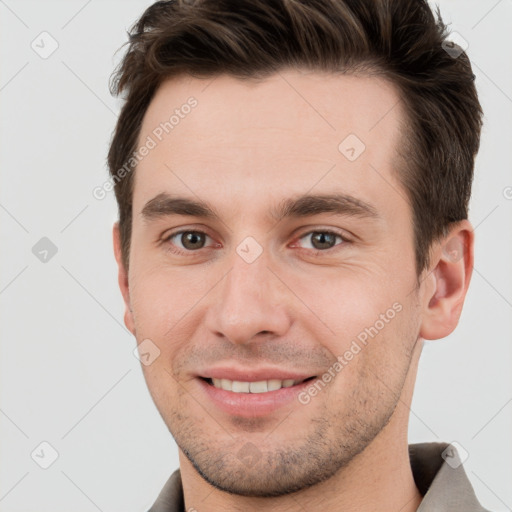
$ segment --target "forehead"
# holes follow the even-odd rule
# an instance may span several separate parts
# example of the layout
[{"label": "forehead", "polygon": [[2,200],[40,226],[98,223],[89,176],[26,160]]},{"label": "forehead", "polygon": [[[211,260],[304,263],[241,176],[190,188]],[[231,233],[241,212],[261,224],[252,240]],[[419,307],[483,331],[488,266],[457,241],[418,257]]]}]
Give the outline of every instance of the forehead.
[{"label": "forehead", "polygon": [[216,190],[219,200],[235,196],[244,207],[249,207],[248,199],[255,199],[258,193],[277,198],[286,193],[298,194],[315,187],[315,192],[328,192],[334,185],[348,193],[368,199],[376,185],[382,189],[386,181],[393,183],[384,193],[396,194],[396,189],[400,187],[394,171],[400,124],[403,117],[401,101],[394,86],[383,78],[284,70],[263,80],[242,80],[226,75],[201,80],[185,75],[166,80],[158,89],[146,112],[139,137],[139,148],[152,139],[154,146],[138,164],[135,176],[134,208],[161,192],[162,188],[207,196]]}]

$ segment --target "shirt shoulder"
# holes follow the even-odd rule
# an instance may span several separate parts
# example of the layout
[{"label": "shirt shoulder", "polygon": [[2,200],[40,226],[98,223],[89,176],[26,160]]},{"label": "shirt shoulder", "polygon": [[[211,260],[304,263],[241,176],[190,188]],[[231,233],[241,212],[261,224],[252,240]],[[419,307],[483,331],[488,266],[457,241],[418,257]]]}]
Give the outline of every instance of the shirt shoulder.
[{"label": "shirt shoulder", "polygon": [[409,451],[411,467],[416,485],[424,498],[416,512],[490,512],[480,504],[464,469],[460,455],[456,447],[448,443],[431,442],[433,443],[421,443],[409,445]]},{"label": "shirt shoulder", "polygon": [[176,469],[171,475],[166,482],[152,507],[147,512],[183,512],[185,508],[182,484],[180,470]]}]

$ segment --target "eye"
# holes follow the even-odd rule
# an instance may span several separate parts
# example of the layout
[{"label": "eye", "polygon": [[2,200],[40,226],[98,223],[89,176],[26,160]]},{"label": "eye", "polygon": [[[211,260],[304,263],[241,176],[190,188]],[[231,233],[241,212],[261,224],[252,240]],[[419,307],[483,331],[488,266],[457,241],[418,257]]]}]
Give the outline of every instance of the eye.
[{"label": "eye", "polygon": [[210,237],[202,231],[190,230],[188,231],[181,231],[171,234],[165,238],[165,241],[170,243],[178,249],[178,251],[193,251],[207,247],[206,242]]},{"label": "eye", "polygon": [[[300,246],[303,248],[308,249],[321,250],[319,251],[330,249],[345,242],[344,238],[337,233],[330,231],[313,231],[301,236],[298,240],[300,241],[304,240],[307,242],[303,245]],[[336,243],[338,239],[341,243]]]}]

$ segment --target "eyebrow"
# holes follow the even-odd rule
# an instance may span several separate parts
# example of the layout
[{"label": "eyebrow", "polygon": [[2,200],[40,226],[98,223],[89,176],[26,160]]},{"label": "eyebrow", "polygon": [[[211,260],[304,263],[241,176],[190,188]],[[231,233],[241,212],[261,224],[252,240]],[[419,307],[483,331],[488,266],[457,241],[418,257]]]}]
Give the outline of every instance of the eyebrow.
[{"label": "eyebrow", "polygon": [[371,205],[350,195],[344,194],[321,194],[317,195],[305,195],[284,200],[276,208],[271,211],[271,215],[276,221],[280,221],[288,217],[303,217],[322,214],[323,213],[332,213],[341,215],[376,219],[380,217],[376,209]]},{"label": "eyebrow", "polygon": [[146,203],[141,212],[144,219],[151,220],[172,215],[186,215],[211,219],[220,220],[220,216],[214,209],[204,202],[199,200],[194,200],[183,197],[172,196],[166,193],[160,193]]},{"label": "eyebrow", "polygon": [[[344,194],[322,194],[308,195],[310,194],[284,200],[271,210],[270,215],[275,221],[280,221],[286,218],[299,218],[327,213],[364,218],[376,219],[380,217],[375,208],[371,205],[350,195]],[[170,195],[166,193],[160,193],[146,203],[141,212],[143,218],[150,220],[173,215],[183,215],[199,217],[212,220],[220,220],[220,215],[215,209],[203,201]]]}]

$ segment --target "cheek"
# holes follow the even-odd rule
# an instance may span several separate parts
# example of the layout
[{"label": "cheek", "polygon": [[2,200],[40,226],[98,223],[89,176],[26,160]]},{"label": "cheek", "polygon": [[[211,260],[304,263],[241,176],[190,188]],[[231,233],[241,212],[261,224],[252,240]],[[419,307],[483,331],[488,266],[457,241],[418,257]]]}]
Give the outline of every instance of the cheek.
[{"label": "cheek", "polygon": [[[398,386],[409,364],[409,355],[417,335],[417,322],[418,312],[413,309],[412,296],[407,296],[405,279],[396,278],[391,281],[386,273],[366,273],[362,271],[341,269],[337,274],[323,280],[296,280],[302,284],[297,287],[297,295],[307,298],[308,304],[316,315],[304,315],[301,320],[301,328],[309,331],[313,339],[325,346],[339,364],[332,370],[339,378],[336,385],[331,388],[333,393],[345,393],[350,389],[354,390],[361,386],[371,385],[367,375],[373,375],[374,386],[384,392],[380,380]],[[364,376],[365,382],[360,381]]]},{"label": "cheek", "polygon": [[[386,273],[381,275],[360,269],[352,269],[340,268],[325,277],[319,277],[319,275],[295,277],[294,291],[298,297],[303,298],[304,305],[302,309],[306,313],[310,310],[311,314],[306,314],[305,318],[310,318],[310,328],[316,327],[316,331],[321,326],[337,339],[346,341],[355,337],[366,328],[370,327],[397,302],[403,301],[404,294],[399,292],[396,282],[390,282]],[[393,309],[388,316],[394,316]]]},{"label": "cheek", "polygon": [[364,326],[356,328],[357,333],[351,336],[340,336],[329,349],[336,355],[338,364],[335,370],[337,374],[336,383],[330,390],[330,398],[335,401],[346,401],[348,395],[364,403],[365,413],[382,409],[384,403],[391,404],[400,395],[410,364],[411,355],[418,337],[419,327],[417,312],[414,305],[395,302],[392,306],[376,316],[369,315]]},{"label": "cheek", "polygon": [[195,306],[204,294],[203,288],[208,285],[201,275],[192,272],[166,269],[154,266],[150,269],[140,269],[134,273],[130,284],[132,305],[138,338],[142,336],[160,338],[169,336],[174,329],[181,328],[188,322],[182,320],[194,311]]}]

